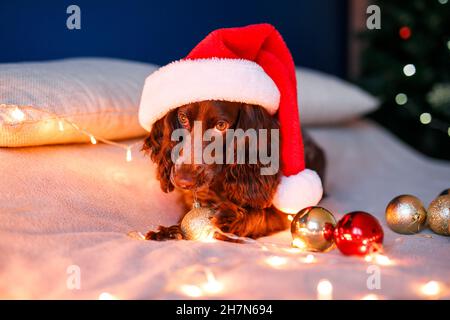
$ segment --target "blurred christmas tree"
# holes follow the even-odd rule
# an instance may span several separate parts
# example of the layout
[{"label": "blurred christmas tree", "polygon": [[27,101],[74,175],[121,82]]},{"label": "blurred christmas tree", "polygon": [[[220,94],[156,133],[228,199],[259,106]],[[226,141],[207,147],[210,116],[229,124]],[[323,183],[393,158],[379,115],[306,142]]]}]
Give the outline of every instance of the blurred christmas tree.
[{"label": "blurred christmas tree", "polygon": [[372,2],[381,8],[381,29],[367,30],[361,35],[365,48],[362,54],[360,84],[367,90],[381,99],[382,107],[371,116],[417,149],[431,156],[450,159],[450,0],[379,0]]}]

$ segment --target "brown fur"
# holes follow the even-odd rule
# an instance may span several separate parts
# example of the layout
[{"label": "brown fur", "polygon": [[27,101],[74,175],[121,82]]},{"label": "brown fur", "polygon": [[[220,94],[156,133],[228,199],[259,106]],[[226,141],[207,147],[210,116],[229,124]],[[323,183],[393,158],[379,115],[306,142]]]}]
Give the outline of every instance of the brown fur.
[{"label": "brown fur", "polygon": [[[224,120],[229,124],[229,128],[256,129],[275,129],[279,128],[278,120],[259,106],[238,103],[219,101],[205,101],[198,103],[193,103],[168,112],[166,116],[156,122],[145,142],[143,148],[157,165],[157,175],[164,193],[173,191],[178,180],[189,183],[189,188],[195,188],[198,201],[203,205],[215,209],[215,215],[212,219],[213,224],[221,230],[235,235],[256,238],[269,235],[287,228],[289,224],[286,214],[281,212],[271,205],[272,199],[279,183],[281,172],[273,175],[260,175],[261,164],[238,164],[184,165],[175,167],[171,159],[171,150],[177,142],[170,141],[171,134],[174,129],[184,127],[191,129],[191,124],[194,120],[201,121],[204,130],[214,127],[218,120]],[[315,144],[311,138],[304,134],[305,156],[306,166],[318,172],[323,182],[325,166],[325,157],[323,151]],[[151,231],[146,235],[147,239],[155,240],[182,239],[179,225],[168,227],[159,227],[158,231]],[[192,192],[181,189],[186,210],[190,210],[193,202]],[[185,125],[180,122],[180,113],[186,114],[190,124]],[[216,238],[223,238],[219,234]]]}]

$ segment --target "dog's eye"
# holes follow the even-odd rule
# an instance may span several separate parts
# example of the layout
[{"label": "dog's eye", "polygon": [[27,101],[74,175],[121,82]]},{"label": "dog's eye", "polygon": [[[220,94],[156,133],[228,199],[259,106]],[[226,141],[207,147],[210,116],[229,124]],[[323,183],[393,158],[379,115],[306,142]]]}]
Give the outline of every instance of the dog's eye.
[{"label": "dog's eye", "polygon": [[220,120],[216,123],[215,128],[216,130],[221,131],[225,131],[228,127],[228,122],[221,120]]},{"label": "dog's eye", "polygon": [[186,126],[190,125],[189,124],[189,120],[186,114],[181,112],[179,112],[178,115],[178,119],[181,125]]}]

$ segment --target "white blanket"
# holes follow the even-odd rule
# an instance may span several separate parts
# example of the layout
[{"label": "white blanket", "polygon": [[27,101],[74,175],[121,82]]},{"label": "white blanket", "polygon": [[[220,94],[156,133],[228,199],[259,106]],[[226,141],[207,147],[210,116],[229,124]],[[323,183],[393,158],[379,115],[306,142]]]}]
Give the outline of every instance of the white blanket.
[{"label": "white blanket", "polygon": [[[418,235],[399,235],[389,230],[384,219],[384,208],[395,195],[409,193],[420,197],[426,205],[444,189],[450,187],[450,163],[425,158],[404,145],[378,126],[363,120],[341,127],[311,129],[312,134],[328,155],[327,196],[321,203],[339,218],[348,211],[364,210],[378,217],[385,231],[385,251],[393,266],[379,266],[380,289],[370,289],[366,280],[376,273],[364,259],[344,256],[337,249],[329,253],[315,254],[313,263],[305,263],[305,254],[289,250],[291,238],[289,230],[260,240],[261,245],[218,242],[208,243],[184,241],[153,242],[135,240],[126,235],[133,230],[144,232],[159,225],[170,225],[176,222],[180,212],[175,193],[165,194],[160,191],[159,184],[154,178],[154,166],[135,149],[133,162],[126,163],[124,151],[107,145],[72,145],[9,149],[0,149],[0,298],[43,298],[96,299],[100,296],[122,299],[143,298],[188,298],[195,295],[201,298],[266,299],[317,299],[317,284],[322,279],[328,279],[333,285],[333,299],[359,299],[369,294],[375,294],[380,298],[423,298],[420,286],[430,280],[440,281],[445,287],[438,297],[450,299],[450,238],[436,235],[427,230]],[[372,277],[369,284],[378,285]],[[209,286],[203,286],[209,276]]]}]

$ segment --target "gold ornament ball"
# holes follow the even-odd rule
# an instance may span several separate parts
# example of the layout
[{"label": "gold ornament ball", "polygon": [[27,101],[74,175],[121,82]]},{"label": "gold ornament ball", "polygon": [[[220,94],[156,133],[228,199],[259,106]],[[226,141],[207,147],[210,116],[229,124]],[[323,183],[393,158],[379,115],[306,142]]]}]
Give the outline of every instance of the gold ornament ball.
[{"label": "gold ornament ball", "polygon": [[293,239],[293,246],[297,247],[303,250],[317,252],[325,252],[331,250],[334,246],[333,231],[336,224],[336,221],[332,213],[321,207],[316,207],[308,207],[300,211],[294,218],[291,224],[291,232]]},{"label": "gold ornament ball", "polygon": [[211,218],[214,214],[214,211],[208,208],[203,208],[198,205],[194,204],[193,209],[186,214],[183,219],[180,226],[183,235],[185,239],[190,240],[209,240],[213,238],[215,230],[214,226],[211,222]]},{"label": "gold ornament ball", "polygon": [[427,213],[421,201],[417,197],[410,195],[400,195],[390,201],[390,202],[386,208],[385,216],[388,226],[395,232],[403,234],[413,234],[419,232],[425,226],[426,222]]},{"label": "gold ornament ball", "polygon": [[430,227],[435,233],[448,236],[450,235],[450,195],[442,195],[433,200],[429,206],[428,211],[428,216],[427,220]]}]

